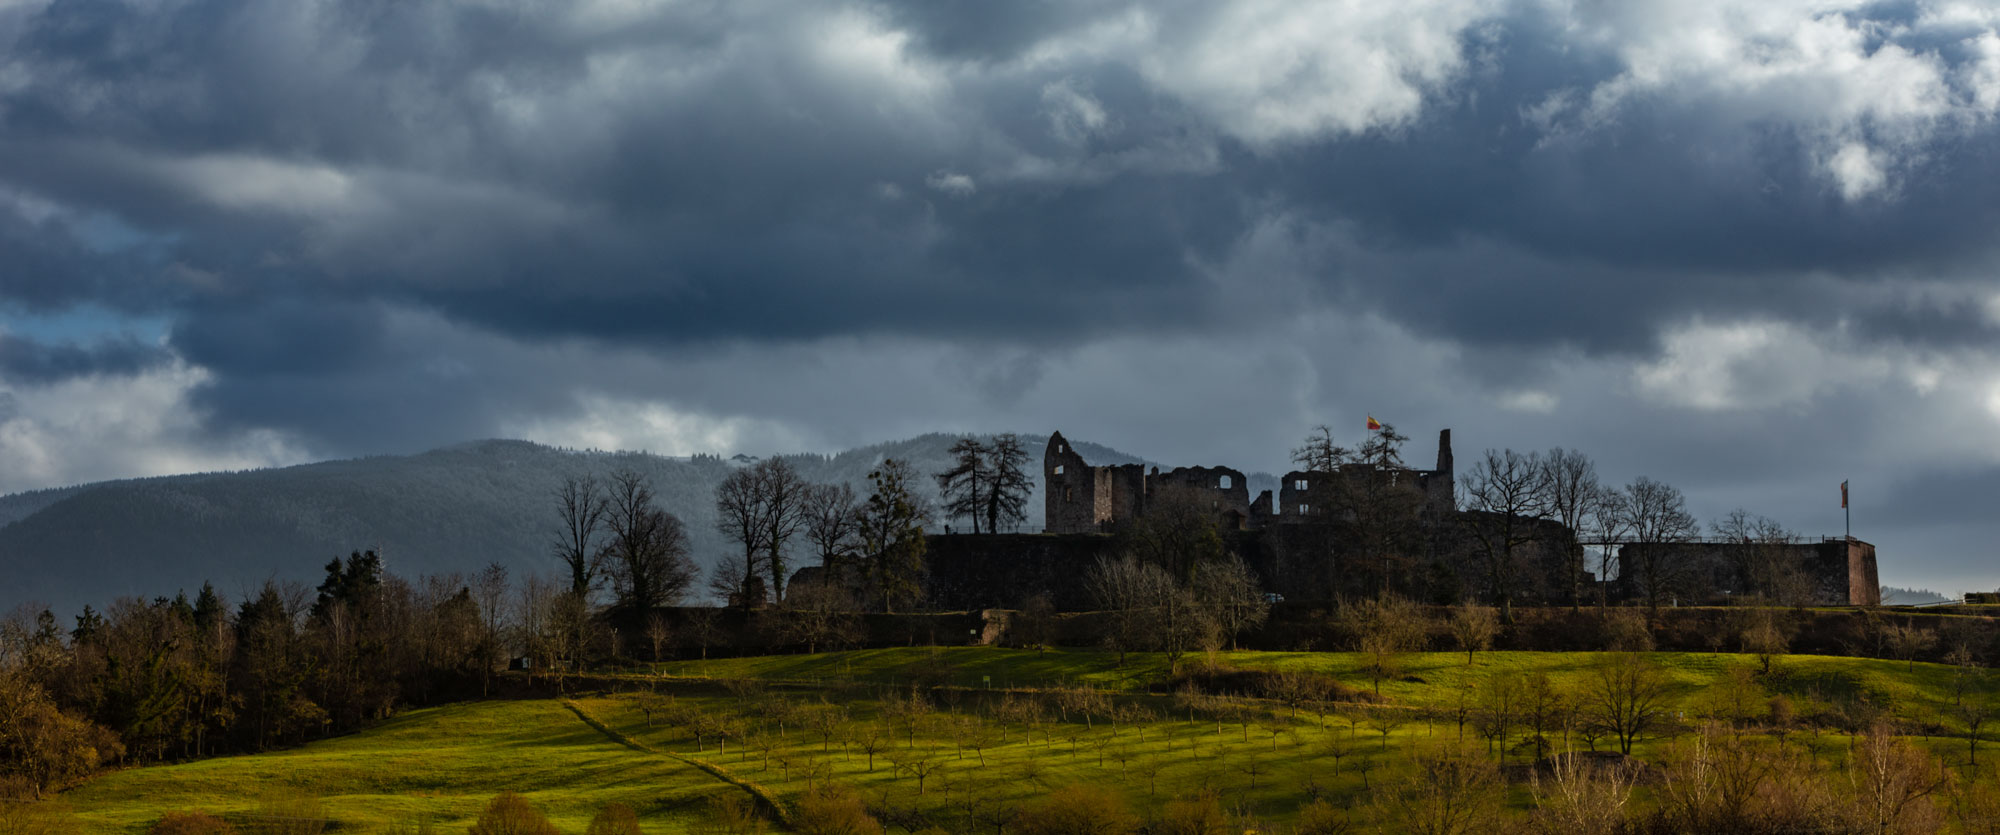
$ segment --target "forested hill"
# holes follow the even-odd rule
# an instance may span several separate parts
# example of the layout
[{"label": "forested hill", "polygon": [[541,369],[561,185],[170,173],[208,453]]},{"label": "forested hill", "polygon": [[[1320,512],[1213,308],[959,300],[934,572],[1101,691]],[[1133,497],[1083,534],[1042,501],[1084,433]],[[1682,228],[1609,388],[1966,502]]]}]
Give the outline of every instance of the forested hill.
[{"label": "forested hill", "polygon": [[[519,441],[489,439],[413,455],[333,461],[276,469],[116,481],[0,497],[0,613],[31,600],[52,606],[65,620],[87,602],[101,608],[119,595],[157,596],[185,589],[192,595],[206,579],[230,599],[240,599],[268,578],[316,582],[326,561],[354,550],[378,548],[392,571],[411,579],[426,573],[471,572],[494,560],[516,573],[553,573],[558,566],[550,551],[558,521],[550,493],[565,478],[629,468],[649,476],[662,506],[686,522],[696,561],[706,568],[730,549],[714,526],[714,489],[743,459],[570,451]],[[908,459],[920,475],[945,470],[955,436],[934,434],[826,455],[786,456],[806,479],[848,483],[865,496],[868,472],[886,458]],[[1047,436],[1023,436],[1036,486],[1022,531],[1042,528],[1041,455]],[[1079,442],[1076,446],[1093,464],[1134,463],[1140,460],[1105,447]]]}]

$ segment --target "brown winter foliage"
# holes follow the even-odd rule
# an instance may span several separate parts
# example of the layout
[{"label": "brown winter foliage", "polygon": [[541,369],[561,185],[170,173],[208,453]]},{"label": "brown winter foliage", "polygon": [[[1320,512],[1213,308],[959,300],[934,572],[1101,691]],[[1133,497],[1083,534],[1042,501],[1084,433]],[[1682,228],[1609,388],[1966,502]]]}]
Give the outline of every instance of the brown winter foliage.
[{"label": "brown winter foliage", "polygon": [[524,798],[512,792],[503,792],[492,800],[469,830],[469,835],[561,835],[559,831],[531,804]]},{"label": "brown winter foliage", "polygon": [[825,784],[815,788],[799,799],[794,828],[803,835],[881,835],[884,831],[882,824],[869,814],[859,795],[849,788],[834,784]]},{"label": "brown winter foliage", "polygon": [[585,835],[642,835],[635,811],[629,806],[614,802],[605,808],[590,822]]},{"label": "brown winter foliage", "polygon": [[237,831],[234,827],[221,819],[200,811],[190,812],[168,812],[149,831],[149,835],[234,835]]},{"label": "brown winter foliage", "polygon": [[1139,822],[1122,795],[1105,787],[1090,785],[1071,785],[1057,789],[1042,803],[1023,812],[1016,825],[1016,831],[1025,835],[1125,835],[1136,832]]}]

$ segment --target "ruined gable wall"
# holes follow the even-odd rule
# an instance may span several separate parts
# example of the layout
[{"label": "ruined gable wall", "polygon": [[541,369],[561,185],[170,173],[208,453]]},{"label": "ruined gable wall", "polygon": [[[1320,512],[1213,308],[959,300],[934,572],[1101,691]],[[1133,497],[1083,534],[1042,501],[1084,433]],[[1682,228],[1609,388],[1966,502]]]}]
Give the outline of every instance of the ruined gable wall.
[{"label": "ruined gable wall", "polygon": [[1164,474],[1154,474],[1148,479],[1148,495],[1169,486],[1191,491],[1209,504],[1209,509],[1216,514],[1219,525],[1224,531],[1244,527],[1253,516],[1249,499],[1247,478],[1241,471],[1226,467],[1181,467]]},{"label": "ruined gable wall", "polygon": [[1050,533],[1087,533],[1097,530],[1098,480],[1094,471],[1058,432],[1052,434],[1044,455],[1045,515],[1045,530]]},{"label": "ruined gable wall", "polygon": [[1293,523],[1304,521],[1307,515],[1300,514],[1301,506],[1311,506],[1316,494],[1314,487],[1315,480],[1326,477],[1326,474],[1300,471],[1287,472],[1281,479],[1275,515],[1279,523]]},{"label": "ruined gable wall", "polygon": [[1102,477],[1105,499],[1102,512],[1096,521],[1100,529],[1112,527],[1137,517],[1144,512],[1147,493],[1147,482],[1145,466],[1137,464],[1129,464],[1096,468]]}]

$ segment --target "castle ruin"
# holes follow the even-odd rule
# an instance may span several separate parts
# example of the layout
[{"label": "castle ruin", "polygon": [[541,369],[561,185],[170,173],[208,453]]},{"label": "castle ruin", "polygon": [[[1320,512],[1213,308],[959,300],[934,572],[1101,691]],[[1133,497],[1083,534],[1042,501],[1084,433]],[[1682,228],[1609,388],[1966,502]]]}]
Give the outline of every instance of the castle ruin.
[{"label": "castle ruin", "polygon": [[1262,490],[1254,500],[1250,498],[1248,480],[1242,471],[1227,467],[1179,467],[1166,472],[1140,464],[1091,466],[1058,431],[1051,434],[1044,456],[1045,532],[1055,534],[1103,533],[1146,514],[1152,501],[1173,490],[1208,501],[1220,530],[1259,530],[1273,526],[1324,521],[1331,510],[1332,479],[1379,477],[1417,492],[1425,509],[1444,512],[1455,508],[1453,463],[1450,429],[1441,430],[1435,470],[1396,469],[1375,473],[1372,468],[1354,466],[1337,473],[1290,471],[1282,477],[1275,501],[1271,490]]},{"label": "castle ruin", "polygon": [[[1179,467],[1166,471],[1140,464],[1091,466],[1058,431],[1051,435],[1044,454],[1045,534],[1072,535],[1112,533],[1169,501],[1206,507],[1215,523],[1274,590],[1302,597],[1329,572],[1349,570],[1331,563],[1355,559],[1339,530],[1353,518],[1349,504],[1367,488],[1389,487],[1398,497],[1401,517],[1427,530],[1424,560],[1468,581],[1477,574],[1469,529],[1491,515],[1457,509],[1450,429],[1440,430],[1435,468],[1427,470],[1349,464],[1334,472],[1288,471],[1275,492],[1264,490],[1251,499],[1247,474],[1226,466]],[[1849,537],[1822,541],[1762,544],[1721,542],[1617,543],[1620,567],[1647,549],[1672,550],[1676,599],[1685,603],[1719,602],[1770,582],[1753,580],[1753,575],[1781,565],[1800,597],[1820,605],[1878,605],[1875,546]],[[1534,597],[1552,601],[1564,593],[1564,555],[1582,547],[1574,532],[1551,520],[1534,520],[1544,533],[1522,551],[1522,575]],[[1610,585],[1616,597],[1630,600],[1645,594],[1637,572],[1621,569]]]}]

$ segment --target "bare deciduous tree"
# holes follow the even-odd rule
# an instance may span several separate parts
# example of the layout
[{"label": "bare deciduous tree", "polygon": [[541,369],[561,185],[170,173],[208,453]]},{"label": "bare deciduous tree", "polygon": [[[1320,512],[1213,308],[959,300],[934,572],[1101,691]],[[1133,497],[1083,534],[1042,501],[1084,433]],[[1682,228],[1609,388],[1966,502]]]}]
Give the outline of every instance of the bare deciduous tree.
[{"label": "bare deciduous tree", "polygon": [[651,660],[655,662],[663,660],[663,648],[672,638],[671,624],[663,613],[656,611],[647,613],[645,624],[645,634],[651,647]]},{"label": "bare deciduous tree", "polygon": [[815,582],[803,582],[794,586],[781,609],[783,638],[789,642],[805,644],[809,654],[822,648],[848,640],[855,630],[851,614],[857,606],[845,587],[836,585],[824,578]]},{"label": "bare deciduous tree", "polygon": [[1512,450],[1498,451],[1488,449],[1465,481],[1466,524],[1484,563],[1489,595],[1499,604],[1502,622],[1512,623],[1512,600],[1519,592],[1518,581],[1524,548],[1538,541],[1542,534],[1538,522],[1547,514],[1547,481],[1550,474],[1537,453],[1520,454]]},{"label": "bare deciduous tree", "polygon": [[1624,830],[1637,771],[1622,764],[1601,765],[1571,749],[1551,757],[1548,769],[1530,769],[1530,784],[1537,808],[1530,820],[1531,831],[1548,835],[1608,835]]},{"label": "bare deciduous tree", "polygon": [[554,546],[557,555],[570,570],[570,593],[587,596],[594,586],[599,567],[599,553],[594,540],[608,510],[608,501],[596,479],[587,476],[582,478],[567,477],[554,493],[562,524],[562,532]]},{"label": "bare deciduous tree", "polygon": [[852,573],[858,546],[858,512],[853,489],[845,483],[811,485],[804,498],[806,521],[804,534],[820,560],[825,581],[845,587],[853,581]]},{"label": "bare deciduous tree", "polygon": [[1641,476],[1624,489],[1622,525],[1634,545],[1622,550],[1620,571],[1633,570],[1647,600],[1649,611],[1657,613],[1661,597],[1676,590],[1685,570],[1683,551],[1668,546],[1691,539],[1698,530],[1693,516],[1686,511],[1684,495],[1678,489],[1646,477]]},{"label": "bare deciduous tree", "polygon": [[1740,586],[1732,591],[1756,601],[1788,605],[1804,605],[1810,602],[1812,592],[1810,578],[1799,563],[1791,546],[1800,540],[1798,536],[1774,520],[1739,508],[1710,524],[1714,537],[1743,546],[1733,552],[1739,557],[1731,568]]},{"label": "bare deciduous tree", "polygon": [[1656,665],[1637,654],[1618,654],[1607,658],[1597,666],[1589,680],[1582,698],[1582,706],[1590,716],[1617,738],[1621,753],[1629,755],[1635,742],[1655,727],[1667,714],[1670,708],[1670,693],[1666,678]]},{"label": "bare deciduous tree", "polygon": [[1616,555],[1615,544],[1626,534],[1625,521],[1628,516],[1625,507],[1629,498],[1620,488],[1601,486],[1588,499],[1583,520],[1583,527],[1579,532],[1580,536],[1598,546],[1597,567],[1598,601],[1601,616],[1608,605],[1608,585],[1616,567],[1615,559]]},{"label": "bare deciduous tree", "polygon": [[1239,556],[1231,555],[1224,560],[1200,563],[1195,568],[1192,590],[1210,624],[1215,627],[1218,636],[1227,640],[1232,650],[1236,649],[1236,641],[1243,632],[1261,625],[1269,615],[1270,605],[1254,574]]},{"label": "bare deciduous tree", "polygon": [[1467,653],[1467,666],[1472,665],[1474,652],[1490,649],[1500,626],[1492,608],[1469,603],[1455,607],[1452,614],[1451,623],[1452,632],[1462,650]]},{"label": "bare deciduous tree", "polygon": [[1085,578],[1086,588],[1110,619],[1106,640],[1118,653],[1121,667],[1127,652],[1154,648],[1166,652],[1171,664],[1189,649],[1197,645],[1204,633],[1212,629],[1191,593],[1175,582],[1172,576],[1158,566],[1129,555],[1116,559],[1100,559]]},{"label": "bare deciduous tree", "polygon": [[1412,601],[1392,595],[1384,596],[1348,605],[1342,613],[1342,621],[1355,649],[1368,657],[1367,665],[1375,693],[1379,696],[1381,680],[1395,673],[1400,655],[1422,648],[1426,638],[1426,622],[1421,608]]},{"label": "bare deciduous tree", "polygon": [[[1548,515],[1571,531],[1581,533],[1584,529],[1591,506],[1601,488],[1592,460],[1581,452],[1558,447],[1551,449],[1542,461],[1546,474],[1543,485],[1545,493],[1544,507]],[[1563,570],[1568,589],[1572,611],[1579,611],[1583,592],[1582,579],[1585,572],[1585,553],[1580,543],[1563,543]]]},{"label": "bare deciduous tree", "polygon": [[758,462],[754,469],[757,488],[762,500],[763,543],[767,551],[764,563],[769,572],[773,602],[784,602],[786,591],[785,586],[788,579],[786,546],[810,520],[808,513],[811,485],[800,477],[794,468],[782,459],[773,458]]},{"label": "bare deciduous tree", "polygon": [[498,562],[491,562],[474,577],[472,589],[482,620],[484,631],[482,646],[482,693],[484,694],[490,682],[492,667],[505,661],[502,655],[504,630],[509,621],[507,602],[509,587],[508,570]]},{"label": "bare deciduous tree", "polygon": [[1458,750],[1421,753],[1415,759],[1415,771],[1405,780],[1376,796],[1376,801],[1381,819],[1396,821],[1399,831],[1429,835],[1467,835],[1487,829],[1496,823],[1502,797],[1497,788],[1497,774],[1491,763],[1471,753]]},{"label": "bare deciduous tree", "polygon": [[1854,787],[1855,821],[1868,831],[1882,833],[1923,833],[1940,831],[1943,827],[1943,817],[1932,798],[1948,784],[1948,777],[1934,758],[1894,734],[1893,727],[1878,722],[1855,741],[1850,759],[1850,781]]},{"label": "bare deciduous tree", "polygon": [[[726,599],[733,597],[743,602],[744,606],[754,608],[764,602],[762,593],[750,600],[750,579],[761,577],[767,552],[768,528],[764,525],[765,511],[760,485],[754,468],[741,468],[731,472],[717,488],[716,508],[718,529],[727,537],[741,546],[741,559],[726,570],[722,564],[716,565],[710,589]],[[733,588],[723,589],[720,584],[726,580],[733,582]]]},{"label": "bare deciduous tree", "polygon": [[697,574],[690,558],[686,530],[678,518],[655,506],[651,485],[644,476],[629,470],[615,473],[610,484],[606,520],[612,539],[606,546],[619,605],[637,614],[679,601]]}]

